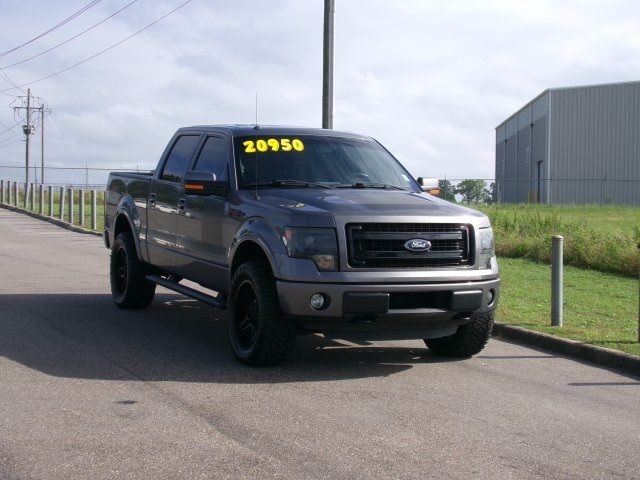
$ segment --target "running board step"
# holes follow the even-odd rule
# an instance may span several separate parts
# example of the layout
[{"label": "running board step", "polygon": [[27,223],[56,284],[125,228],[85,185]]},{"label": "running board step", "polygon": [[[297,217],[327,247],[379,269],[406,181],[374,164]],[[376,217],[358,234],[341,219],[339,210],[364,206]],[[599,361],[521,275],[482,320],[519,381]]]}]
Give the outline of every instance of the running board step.
[{"label": "running board step", "polygon": [[162,286],[166,288],[189,297],[207,304],[221,310],[226,310],[227,308],[226,302],[222,299],[217,298],[194,289],[180,284],[174,281],[162,277],[158,275],[145,275],[147,280]]}]

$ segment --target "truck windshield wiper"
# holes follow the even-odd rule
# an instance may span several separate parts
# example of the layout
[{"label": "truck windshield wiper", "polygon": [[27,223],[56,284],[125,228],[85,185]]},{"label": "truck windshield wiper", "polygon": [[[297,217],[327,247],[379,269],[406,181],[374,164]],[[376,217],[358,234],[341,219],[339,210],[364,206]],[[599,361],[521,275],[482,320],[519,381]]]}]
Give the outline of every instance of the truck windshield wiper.
[{"label": "truck windshield wiper", "polygon": [[405,189],[394,185],[379,183],[364,183],[358,182],[353,184],[347,184],[337,185],[336,188],[351,188],[362,189],[371,188],[386,189],[405,190]]},{"label": "truck windshield wiper", "polygon": [[297,186],[305,187],[328,188],[334,188],[323,184],[305,181],[292,179],[277,179],[269,182],[262,183],[246,184],[242,187],[248,187],[252,188],[270,186],[268,187]]}]

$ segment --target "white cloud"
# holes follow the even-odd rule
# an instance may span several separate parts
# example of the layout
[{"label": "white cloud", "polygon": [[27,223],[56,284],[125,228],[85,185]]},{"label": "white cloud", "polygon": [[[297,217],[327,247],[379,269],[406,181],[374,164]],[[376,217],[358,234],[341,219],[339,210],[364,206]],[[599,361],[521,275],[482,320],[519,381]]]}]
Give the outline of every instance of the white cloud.
[{"label": "white cloud", "polygon": [[[336,62],[334,127],[373,135],[395,153],[414,174],[454,178],[493,175],[494,126],[547,87],[634,80],[640,70],[640,35],[635,24],[640,6],[636,1],[585,2],[577,0],[554,2],[390,0],[336,0]],[[191,124],[253,122],[255,92],[259,92],[260,123],[319,126],[321,115],[322,29],[322,1],[241,0],[225,2],[195,1],[121,46],[73,70],[32,86],[33,93],[46,99],[55,111],[56,123],[68,147],[68,153],[52,127],[47,130],[47,161],[49,165],[130,166],[153,167],[167,140],[178,127]],[[177,6],[180,0],[141,1],[79,39],[33,61],[5,70],[16,82],[26,82],[60,70],[116,42]],[[0,26],[0,51],[41,32],[84,5],[83,0],[53,2],[34,0],[26,10],[18,0],[4,2]],[[0,66],[25,58],[68,38],[126,4],[127,0],[105,0],[72,22],[23,49],[0,58]],[[0,134],[0,164],[20,164],[23,160],[23,142],[4,147]],[[8,125],[14,117],[8,106],[11,97],[0,96],[0,121]],[[9,171],[0,169],[0,176],[8,177]]]}]

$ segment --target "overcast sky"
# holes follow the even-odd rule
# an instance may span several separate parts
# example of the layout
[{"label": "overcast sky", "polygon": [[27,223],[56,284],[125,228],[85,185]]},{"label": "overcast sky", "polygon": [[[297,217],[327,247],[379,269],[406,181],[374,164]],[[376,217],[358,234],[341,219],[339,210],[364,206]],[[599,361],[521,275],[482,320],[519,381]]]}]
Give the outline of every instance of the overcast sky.
[{"label": "overcast sky", "polygon": [[[453,178],[493,177],[495,126],[544,89],[551,87],[636,80],[640,79],[640,1],[518,1],[336,0],[334,128],[373,135],[392,151],[414,174]],[[178,127],[197,124],[254,123],[255,92],[259,94],[259,123],[320,127],[321,121],[323,0],[194,0],[168,18],[103,55],[65,73],[30,86],[34,95],[44,98],[53,110],[53,119],[46,119],[46,159],[47,165],[153,168],[168,139]],[[139,0],[118,15],[70,43],[4,72],[17,84],[27,83],[77,63],[122,39],[178,6],[183,0]],[[0,51],[6,51],[42,33],[87,4],[90,0],[31,0],[0,0]],[[76,19],[11,54],[0,56],[0,68],[48,49],[110,15],[132,0],[103,0]],[[0,164],[24,165],[24,142],[13,136],[17,129],[0,135]],[[10,94],[21,94],[14,90],[0,94],[0,132],[14,123]],[[39,138],[37,134],[34,160],[39,161]],[[0,168],[0,176],[7,179],[12,171]],[[10,87],[0,78],[0,90]]]}]

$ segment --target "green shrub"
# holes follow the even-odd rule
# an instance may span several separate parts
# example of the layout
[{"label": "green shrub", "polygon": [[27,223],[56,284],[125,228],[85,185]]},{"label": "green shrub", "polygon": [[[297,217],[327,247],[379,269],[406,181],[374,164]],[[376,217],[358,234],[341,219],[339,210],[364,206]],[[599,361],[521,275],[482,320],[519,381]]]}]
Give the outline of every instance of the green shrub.
[{"label": "green shrub", "polygon": [[623,226],[609,225],[605,228],[599,220],[595,207],[583,207],[585,214],[581,215],[581,207],[569,207],[559,208],[522,205],[483,207],[482,209],[490,216],[496,238],[496,249],[499,256],[529,259],[550,264],[551,254],[551,236],[561,234],[564,238],[564,264],[630,276],[637,276],[640,268],[640,257],[637,246],[640,239],[640,226],[633,225],[640,209],[629,209],[629,223]]}]

